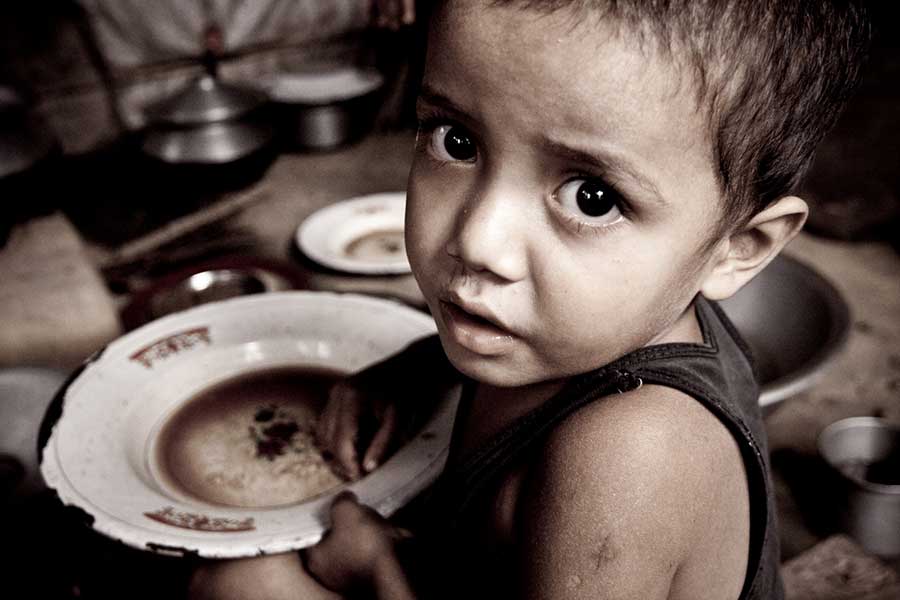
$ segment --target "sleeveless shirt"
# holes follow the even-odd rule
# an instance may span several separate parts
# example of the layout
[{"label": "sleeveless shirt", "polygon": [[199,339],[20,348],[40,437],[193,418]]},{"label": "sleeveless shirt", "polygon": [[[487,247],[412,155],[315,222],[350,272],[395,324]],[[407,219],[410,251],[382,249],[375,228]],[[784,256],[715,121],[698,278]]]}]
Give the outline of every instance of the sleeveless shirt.
[{"label": "sleeveless shirt", "polygon": [[[750,499],[750,537],[747,570],[739,600],[780,600],[784,597],[779,568],[780,557],[773,489],[771,485],[766,437],[758,400],[758,386],[749,349],[719,306],[699,296],[694,303],[704,343],[668,343],[640,348],[596,370],[571,378],[564,388],[537,408],[515,420],[458,463],[448,467],[425,498],[425,511],[430,517],[423,531],[424,550],[434,557],[453,553],[472,509],[514,464],[539,446],[549,432],[571,414],[590,403],[602,401],[603,397],[632,390],[644,383],[671,387],[693,397],[724,424],[739,446],[746,473]],[[441,575],[428,568],[415,580],[426,598],[451,597],[453,585],[438,584]],[[484,597],[503,597],[504,582],[487,582],[495,591]],[[466,383],[463,394],[475,388]]]}]

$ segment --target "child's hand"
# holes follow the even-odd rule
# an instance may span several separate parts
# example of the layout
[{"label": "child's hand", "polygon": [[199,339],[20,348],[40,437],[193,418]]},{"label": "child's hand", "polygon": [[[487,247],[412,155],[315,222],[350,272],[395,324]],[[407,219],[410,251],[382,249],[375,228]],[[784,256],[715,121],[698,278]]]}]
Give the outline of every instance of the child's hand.
[{"label": "child's hand", "polygon": [[371,508],[360,504],[352,493],[346,492],[336,497],[331,507],[331,526],[319,543],[305,551],[306,568],[321,584],[338,593],[345,594],[364,589],[372,590],[378,586],[378,579],[383,578],[387,571],[392,571],[398,565],[394,547],[398,541],[409,537],[409,533],[392,525]]},{"label": "child's hand", "polygon": [[459,381],[459,373],[454,370],[444,354],[437,336],[431,336],[412,343],[405,350],[338,383],[330,391],[329,398],[319,418],[316,434],[318,444],[322,451],[334,456],[337,468],[350,479],[354,480],[378,467],[402,438],[412,433],[449,386]]},{"label": "child's hand", "polygon": [[[397,432],[397,409],[395,404],[387,400],[381,388],[389,384],[378,382],[373,376],[365,379],[350,379],[339,382],[331,389],[327,403],[320,416],[316,433],[319,446],[334,456],[338,468],[351,480],[358,479],[362,474],[370,472],[380,464]],[[366,439],[370,434],[372,439]]]},{"label": "child's hand", "polygon": [[397,30],[403,25],[411,25],[415,20],[415,0],[372,0],[372,10],[373,16],[376,26]]},{"label": "child's hand", "polygon": [[297,553],[291,553],[232,560],[212,560],[201,562],[192,575],[187,592],[187,599],[195,600],[342,600],[339,595],[323,587],[305,570]]}]

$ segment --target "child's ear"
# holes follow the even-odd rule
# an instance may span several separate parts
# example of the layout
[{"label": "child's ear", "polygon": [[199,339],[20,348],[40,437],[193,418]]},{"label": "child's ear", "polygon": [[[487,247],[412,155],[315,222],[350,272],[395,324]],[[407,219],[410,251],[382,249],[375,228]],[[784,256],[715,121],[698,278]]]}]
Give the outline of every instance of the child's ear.
[{"label": "child's ear", "polygon": [[730,234],[727,239],[722,241],[712,269],[702,284],[700,291],[707,299],[720,300],[730,297],[765,267],[801,229],[809,212],[807,205],[800,197],[788,196],[780,199],[755,215],[743,228]]}]

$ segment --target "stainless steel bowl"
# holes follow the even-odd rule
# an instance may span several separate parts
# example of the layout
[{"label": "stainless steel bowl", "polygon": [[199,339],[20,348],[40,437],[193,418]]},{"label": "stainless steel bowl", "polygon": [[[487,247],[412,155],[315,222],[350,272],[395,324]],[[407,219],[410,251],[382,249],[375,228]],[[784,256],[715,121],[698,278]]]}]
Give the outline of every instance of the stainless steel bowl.
[{"label": "stainless steel bowl", "polygon": [[379,106],[377,93],[371,93],[361,97],[320,105],[279,102],[274,103],[274,108],[286,138],[284,142],[287,149],[300,151],[331,150],[341,147],[362,137],[369,132],[372,127]]},{"label": "stainless steel bowl", "polygon": [[134,294],[130,301],[123,309],[120,316],[125,329],[131,330],[160,317],[206,303],[252,294],[303,288],[307,287],[306,276],[291,263],[283,261],[248,255],[227,255],[210,259],[172,272],[156,280]]},{"label": "stainless steel bowl", "polygon": [[854,417],[835,422],[824,429],[817,440],[819,453],[832,469],[838,524],[842,529],[858,540],[865,549],[879,556],[888,557],[900,556],[900,428],[882,419],[871,417]]},{"label": "stainless steel bowl", "polygon": [[782,255],[774,260],[752,281],[733,297],[720,304],[749,345],[754,355],[761,379],[760,404],[765,414],[771,412],[777,404],[812,386],[824,372],[845,344],[850,325],[849,309],[841,294],[832,284],[810,267],[792,258]]},{"label": "stainless steel bowl", "polygon": [[192,275],[179,282],[165,294],[159,294],[150,300],[150,309],[154,318],[202,304],[234,297],[283,289],[277,285],[272,285],[266,273],[256,270],[218,269],[199,272]]}]

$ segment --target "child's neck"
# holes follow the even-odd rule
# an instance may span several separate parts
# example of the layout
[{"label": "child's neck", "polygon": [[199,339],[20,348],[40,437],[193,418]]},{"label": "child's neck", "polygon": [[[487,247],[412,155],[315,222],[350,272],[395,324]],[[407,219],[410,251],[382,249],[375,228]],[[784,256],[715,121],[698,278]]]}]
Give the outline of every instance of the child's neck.
[{"label": "child's neck", "polygon": [[[560,390],[569,379],[563,378],[516,387],[499,387],[484,383],[478,383],[468,406],[463,407],[465,423],[459,450],[459,455],[463,456],[497,433],[514,420],[536,408]],[[648,345],[668,343],[702,343],[703,337],[696,315],[693,302],[669,328],[651,341]]]},{"label": "child's neck", "polygon": [[465,420],[464,432],[460,443],[459,454],[463,456],[500,431],[509,423],[536,408],[562,388],[566,380],[552,380],[515,388],[493,386],[483,383],[478,383],[463,416]]}]

